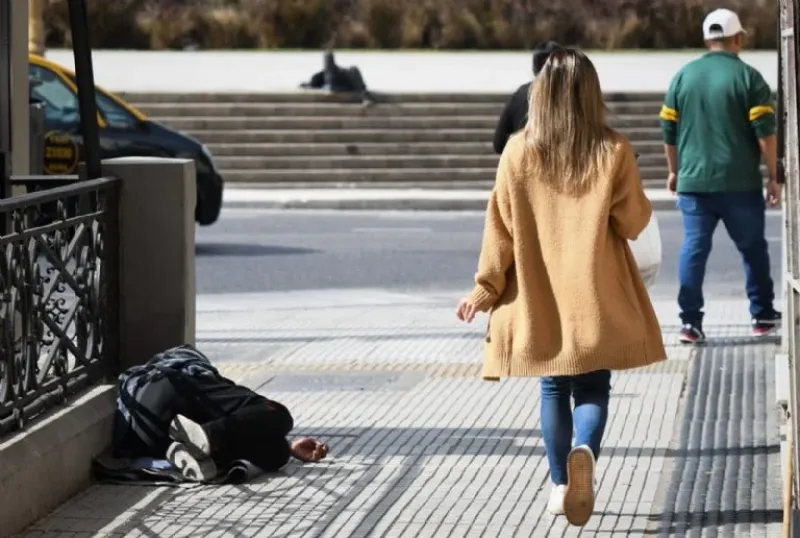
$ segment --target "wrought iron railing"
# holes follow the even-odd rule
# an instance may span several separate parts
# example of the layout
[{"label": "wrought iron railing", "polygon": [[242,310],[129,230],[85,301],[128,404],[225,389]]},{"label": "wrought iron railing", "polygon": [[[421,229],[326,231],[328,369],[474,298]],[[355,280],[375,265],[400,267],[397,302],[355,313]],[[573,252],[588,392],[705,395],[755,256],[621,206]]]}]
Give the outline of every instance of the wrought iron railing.
[{"label": "wrought iron railing", "polygon": [[[119,262],[119,180],[112,178],[102,178],[58,186],[0,201],[0,435],[23,428],[26,422],[66,400],[68,396],[114,372],[118,356]],[[33,184],[36,178],[24,178],[28,183]]]}]

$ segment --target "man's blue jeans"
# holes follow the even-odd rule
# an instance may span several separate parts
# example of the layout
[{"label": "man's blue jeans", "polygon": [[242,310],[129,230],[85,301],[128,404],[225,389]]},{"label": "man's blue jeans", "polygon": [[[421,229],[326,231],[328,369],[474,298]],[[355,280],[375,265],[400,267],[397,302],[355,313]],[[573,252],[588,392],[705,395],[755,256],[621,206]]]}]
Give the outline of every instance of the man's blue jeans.
[{"label": "man's blue jeans", "polygon": [[750,312],[753,318],[773,313],[774,288],[771,276],[768,248],[765,236],[765,201],[762,191],[713,193],[679,194],[677,204],[682,216],[684,231],[684,238],[679,257],[679,277],[680,287],[678,299],[682,323],[702,323],[704,301],[702,289],[708,257],[712,247],[712,238],[718,222],[722,220],[730,237],[742,255],[746,278],[746,290],[750,303]]},{"label": "man's blue jeans", "polygon": [[[588,445],[592,450],[596,459],[599,455],[600,447],[608,416],[611,372],[607,369],[574,376],[542,377],[540,381],[541,389],[541,429],[547,454],[552,482],[557,485],[567,485],[567,457],[572,447],[573,425],[575,430],[575,446]],[[574,412],[571,405],[571,396],[575,401]]]}]

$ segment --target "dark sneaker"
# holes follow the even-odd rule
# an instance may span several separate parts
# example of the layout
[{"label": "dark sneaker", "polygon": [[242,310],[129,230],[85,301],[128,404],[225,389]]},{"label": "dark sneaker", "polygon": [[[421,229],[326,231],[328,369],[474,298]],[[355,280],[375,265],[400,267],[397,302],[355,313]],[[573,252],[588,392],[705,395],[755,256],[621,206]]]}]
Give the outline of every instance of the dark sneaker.
[{"label": "dark sneaker", "polygon": [[772,313],[754,318],[752,320],[752,332],[753,336],[760,337],[769,335],[775,332],[781,326],[782,314],[777,311],[773,311]]},{"label": "dark sneaker", "polygon": [[211,445],[209,437],[202,426],[182,415],[178,414],[171,423],[169,429],[169,435],[172,440],[182,444],[190,451],[195,458],[208,458],[211,454]]},{"label": "dark sneaker", "polygon": [[173,442],[167,450],[166,457],[181,473],[186,479],[198,482],[209,481],[215,478],[218,473],[215,463],[211,458],[199,458],[194,455],[195,451],[183,443],[177,442]]},{"label": "dark sneaker", "polygon": [[706,337],[700,325],[687,323],[682,326],[679,338],[680,342],[687,344],[702,344],[706,342]]}]

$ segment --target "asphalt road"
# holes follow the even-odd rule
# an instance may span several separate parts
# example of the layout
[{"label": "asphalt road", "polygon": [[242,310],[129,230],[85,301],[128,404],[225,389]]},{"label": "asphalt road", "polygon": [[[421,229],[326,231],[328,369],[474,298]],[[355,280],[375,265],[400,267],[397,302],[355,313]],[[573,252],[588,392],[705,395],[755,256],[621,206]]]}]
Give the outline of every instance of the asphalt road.
[{"label": "asphalt road", "polygon": [[[483,225],[483,215],[475,212],[381,212],[231,210],[225,209],[217,225],[198,228],[196,244],[198,294],[304,290],[334,288],[374,288],[413,291],[423,290],[452,291],[470,289],[475,269]],[[739,255],[721,225],[717,232],[706,278],[707,297],[743,297],[744,276]],[[667,211],[658,214],[663,244],[663,262],[658,281],[651,291],[654,298],[674,297],[677,291],[677,260],[682,234],[679,212]],[[768,214],[768,237],[773,265],[773,277],[778,284],[781,259],[781,218],[778,212]]]}]

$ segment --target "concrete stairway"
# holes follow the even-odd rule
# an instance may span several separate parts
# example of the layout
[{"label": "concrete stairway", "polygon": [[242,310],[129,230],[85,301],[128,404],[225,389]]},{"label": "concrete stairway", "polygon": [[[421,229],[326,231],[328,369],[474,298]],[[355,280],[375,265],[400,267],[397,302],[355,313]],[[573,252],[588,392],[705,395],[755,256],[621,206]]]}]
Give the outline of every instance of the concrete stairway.
[{"label": "concrete stairway", "polygon": [[[377,105],[365,108],[350,96],[311,92],[290,92],[275,94],[131,94],[124,96],[151,117],[198,139],[208,146],[227,183],[263,184],[278,187],[385,187],[480,188],[492,185],[498,157],[494,154],[491,143],[496,122],[508,95],[486,94],[423,94],[379,95]],[[628,136],[641,156],[639,162],[642,175],[649,187],[660,187],[665,180],[666,170],[658,118],[663,94],[609,94],[607,98],[611,124]]]}]

